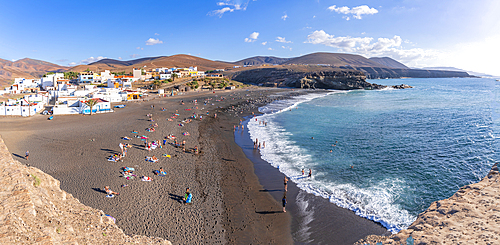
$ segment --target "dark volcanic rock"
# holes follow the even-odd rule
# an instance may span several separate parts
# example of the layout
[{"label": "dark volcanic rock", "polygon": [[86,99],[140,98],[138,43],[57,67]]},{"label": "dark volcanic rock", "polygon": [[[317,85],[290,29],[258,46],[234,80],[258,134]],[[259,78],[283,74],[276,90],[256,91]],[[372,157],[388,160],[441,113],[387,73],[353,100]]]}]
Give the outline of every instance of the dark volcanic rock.
[{"label": "dark volcanic rock", "polygon": [[232,79],[240,82],[260,85],[264,86],[281,87],[289,87],[313,89],[333,89],[342,90],[365,89],[381,89],[386,87],[382,85],[373,84],[366,82],[366,77],[363,72],[354,70],[338,69],[329,69],[313,71],[310,71],[306,69],[274,68],[259,68],[257,69],[245,70],[237,72],[231,75]]},{"label": "dark volcanic rock", "polygon": [[391,86],[392,88],[397,89],[402,89],[413,88],[412,86],[404,84],[400,84],[402,85],[395,85]]}]

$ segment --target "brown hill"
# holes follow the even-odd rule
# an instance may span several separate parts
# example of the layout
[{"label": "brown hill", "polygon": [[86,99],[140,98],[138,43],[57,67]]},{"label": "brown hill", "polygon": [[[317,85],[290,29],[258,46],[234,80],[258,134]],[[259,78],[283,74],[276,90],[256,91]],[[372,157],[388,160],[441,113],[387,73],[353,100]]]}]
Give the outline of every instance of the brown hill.
[{"label": "brown hill", "polygon": [[65,71],[69,69],[68,67],[60,66],[52,63],[33,59],[25,58],[14,62],[2,59],[0,59],[0,88],[7,86],[17,77],[32,78],[38,78],[44,74],[48,72],[61,72]]},{"label": "brown hill", "polygon": [[232,63],[232,64],[241,66],[246,65],[258,66],[259,65],[267,64],[271,65],[278,64],[278,65],[290,60],[291,58],[282,58],[270,56],[254,56],[256,57],[252,57],[238,61]]},{"label": "brown hill", "polygon": [[371,60],[383,65],[387,66],[387,67],[403,69],[409,69],[407,66],[389,57],[372,57],[368,59]]},{"label": "brown hill", "polygon": [[338,53],[330,53],[320,52],[306,55],[291,59],[282,64],[308,64],[312,65],[317,64],[324,64],[339,67],[343,66],[360,67],[373,67],[390,68],[386,66],[373,61],[359,55],[348,54]]},{"label": "brown hill", "polygon": [[223,69],[234,66],[232,64],[219,61],[214,61],[193,56],[180,54],[181,55],[150,57],[127,61],[121,61],[110,59],[105,59],[86,65],[80,65],[71,68],[71,71],[81,72],[88,69],[95,71],[111,70],[113,72],[119,72],[123,71],[127,72],[131,72],[135,66],[136,68],[143,67],[147,69],[165,67],[184,67],[197,66],[199,71],[203,71],[217,69]]}]

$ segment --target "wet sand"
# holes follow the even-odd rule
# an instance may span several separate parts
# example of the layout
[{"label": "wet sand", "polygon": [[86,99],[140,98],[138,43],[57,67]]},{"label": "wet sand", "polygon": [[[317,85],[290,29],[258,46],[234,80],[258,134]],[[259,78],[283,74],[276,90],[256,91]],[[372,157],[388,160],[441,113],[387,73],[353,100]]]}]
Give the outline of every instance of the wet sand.
[{"label": "wet sand", "polygon": [[[293,244],[292,230],[304,222],[292,212],[282,213],[280,204],[260,183],[254,171],[254,165],[234,141],[233,127],[244,116],[256,111],[255,103],[237,116],[222,112],[233,105],[245,105],[249,101],[266,102],[266,96],[283,90],[259,89],[248,91],[242,90],[193,93],[177,97],[157,98],[148,102],[130,103],[123,109],[118,109],[113,113],[84,116],[78,115],[56,116],[50,122],[45,115],[29,118],[0,118],[0,134],[15,159],[38,168],[61,181],[61,189],[71,193],[84,204],[99,209],[116,218],[118,226],[127,234],[136,234],[166,238],[175,244]],[[199,155],[184,152],[168,144],[150,152],[144,149],[143,142],[134,137],[133,130],[160,142],[169,134],[175,135],[179,141],[186,140],[186,149],[198,146],[201,151]],[[137,177],[145,175],[153,178],[152,182],[143,182],[138,179],[128,180],[121,177],[120,169],[125,166],[135,168]],[[119,142],[133,145],[122,162],[107,162],[110,155],[120,152]],[[194,196],[192,205],[184,205],[180,200],[188,186]],[[198,120],[179,126],[180,121],[191,116],[195,112],[203,116],[203,121]],[[148,121],[147,113],[152,113],[158,126],[155,132],[145,132],[152,122]],[[106,198],[102,190],[104,185],[121,194],[113,198]],[[358,230],[337,230],[345,237],[360,237]],[[168,175],[160,178],[152,173],[162,166]],[[154,155],[160,159],[158,163],[145,162],[144,157]],[[269,178],[276,179],[282,184],[282,176],[269,173]],[[289,197],[289,207],[293,211],[295,197]],[[29,160],[24,159],[25,150],[31,151]],[[167,121],[178,109],[179,117]],[[198,106],[188,102],[198,98]],[[203,101],[207,98],[212,99],[206,106]],[[121,140],[123,136],[130,137],[130,141]],[[224,101],[217,101],[221,96],[226,97]],[[160,157],[168,153],[172,158]],[[213,118],[214,112],[218,112],[218,118]],[[336,232],[327,230],[319,233],[329,233]],[[351,211],[340,209],[344,214]],[[187,131],[191,136],[182,136]],[[184,100],[185,104],[181,105],[179,100]],[[167,111],[160,111],[163,106]],[[208,109],[210,116],[206,116]]]}]

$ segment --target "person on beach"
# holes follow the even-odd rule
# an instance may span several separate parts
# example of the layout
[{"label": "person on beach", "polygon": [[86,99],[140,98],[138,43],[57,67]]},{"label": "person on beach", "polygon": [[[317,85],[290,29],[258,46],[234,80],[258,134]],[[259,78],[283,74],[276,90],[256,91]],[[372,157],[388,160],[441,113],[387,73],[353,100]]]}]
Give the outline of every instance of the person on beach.
[{"label": "person on beach", "polygon": [[183,200],[184,202],[185,200],[185,205],[190,204],[192,204],[192,194],[190,193],[190,189],[188,188],[186,188],[186,192],[184,197]]},{"label": "person on beach", "polygon": [[121,150],[122,155],[124,150],[124,145],[121,143],[120,142],[119,146]]},{"label": "person on beach", "polygon": [[26,151],[25,155],[25,159],[28,160],[29,156],[29,151]]},{"label": "person on beach", "polygon": [[284,179],[284,187],[286,193],[287,190],[287,183],[289,179],[285,176]]},{"label": "person on beach", "polygon": [[286,196],[286,192],[285,192],[282,199],[283,212],[286,212],[285,208],[287,203]]},{"label": "person on beach", "polygon": [[310,168],[309,171],[308,177],[309,179],[312,175],[312,170]]},{"label": "person on beach", "polygon": [[302,170],[301,173],[302,171],[302,176],[306,175],[305,174],[305,172],[303,168]]},{"label": "person on beach", "polygon": [[109,186],[105,186],[105,190],[108,195],[119,195],[119,193],[117,192],[115,192],[109,189]]}]

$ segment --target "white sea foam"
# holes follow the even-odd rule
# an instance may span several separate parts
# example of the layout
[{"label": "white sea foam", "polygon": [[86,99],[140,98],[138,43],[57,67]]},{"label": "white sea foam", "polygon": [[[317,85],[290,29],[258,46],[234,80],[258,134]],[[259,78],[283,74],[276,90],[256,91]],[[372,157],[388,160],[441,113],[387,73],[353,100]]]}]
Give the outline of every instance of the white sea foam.
[{"label": "white sea foam", "polygon": [[[257,139],[261,142],[265,142],[266,147],[260,150],[262,159],[268,162],[290,178],[299,188],[315,195],[323,197],[339,206],[353,211],[360,216],[380,223],[391,232],[395,233],[407,227],[417,218],[394,204],[394,200],[402,191],[401,189],[405,181],[398,179],[386,179],[367,188],[359,188],[352,184],[341,184],[317,180],[321,176],[329,173],[320,172],[315,169],[315,164],[306,150],[300,147],[288,136],[292,134],[276,123],[273,119],[304,102],[327,95],[328,94],[311,94],[304,96],[300,96],[289,100],[274,102],[259,109],[266,114],[250,119],[247,126],[252,140]],[[309,168],[313,168],[313,178],[307,178],[300,174],[300,170],[306,168],[306,177]],[[268,126],[259,125],[259,121],[265,121]]]}]

